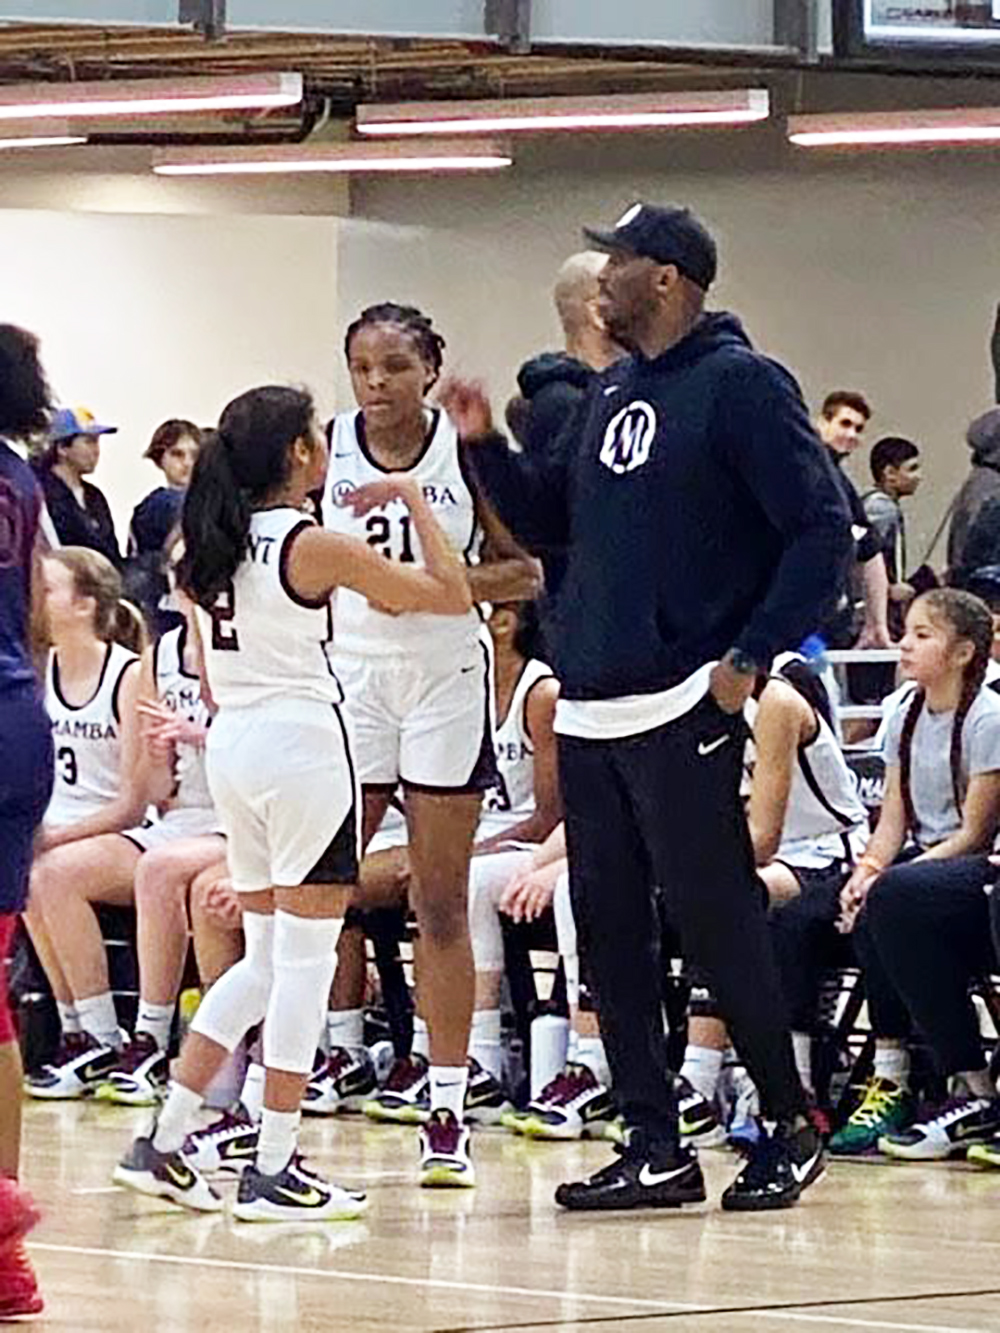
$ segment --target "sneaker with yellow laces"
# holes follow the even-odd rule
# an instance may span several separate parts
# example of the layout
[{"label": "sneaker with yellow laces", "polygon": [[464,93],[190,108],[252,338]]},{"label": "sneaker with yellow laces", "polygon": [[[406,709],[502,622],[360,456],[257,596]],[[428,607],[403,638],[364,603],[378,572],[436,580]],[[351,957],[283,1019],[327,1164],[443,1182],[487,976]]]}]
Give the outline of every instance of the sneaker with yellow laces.
[{"label": "sneaker with yellow laces", "polygon": [[853,1156],[877,1153],[879,1138],[905,1128],[913,1122],[915,1110],[910,1094],[893,1081],[882,1077],[873,1076],[867,1081],[862,1099],[843,1126],[835,1132],[827,1145],[831,1155]]}]

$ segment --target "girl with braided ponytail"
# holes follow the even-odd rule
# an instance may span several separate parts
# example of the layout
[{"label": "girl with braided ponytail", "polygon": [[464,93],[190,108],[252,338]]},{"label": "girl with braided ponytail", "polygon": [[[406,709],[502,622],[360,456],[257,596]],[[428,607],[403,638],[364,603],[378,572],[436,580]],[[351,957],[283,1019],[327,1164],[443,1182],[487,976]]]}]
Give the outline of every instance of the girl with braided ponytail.
[{"label": "girl with braided ponytail", "polygon": [[[985,603],[965,591],[937,588],[917,599],[910,609],[901,646],[901,668],[917,685],[889,719],[885,749],[887,770],[886,793],[879,824],[842,895],[843,928],[853,931],[856,952],[864,968],[871,1023],[877,1040],[874,1075],[861,1105],[830,1145],[833,1153],[880,1150],[903,1159],[949,1158],[1000,1129],[1000,1103],[986,1067],[975,1011],[968,997],[969,982],[994,968],[985,885],[991,878],[988,855],[1000,826],[1000,697],[983,684],[994,641],[993,619]],[[943,1074],[957,1078],[958,1096],[914,1125],[907,1091],[908,1059],[903,1043],[915,1026],[930,1042]]]},{"label": "girl with braided ponytail", "polygon": [[[475,1179],[463,1121],[468,1074],[466,1058],[474,1001],[474,972],[467,917],[469,865],[484,792],[496,783],[488,661],[480,617],[474,609],[461,616],[393,615],[372,599],[345,592],[338,597],[336,663],[354,726],[364,802],[363,844],[378,829],[397,784],[403,787],[412,871],[411,900],[419,928],[421,1006],[430,1043],[394,1069],[389,1082],[408,1119],[428,1119],[421,1132],[423,1185],[470,1186]],[[331,461],[322,507],[323,523],[339,533],[361,539],[395,565],[419,567],[425,558],[404,508],[391,502],[357,516],[343,502],[358,488],[392,471],[412,480],[465,565],[473,602],[525,601],[538,594],[538,566],[519,549],[479,495],[463,464],[456,430],[446,413],[426,401],[441,372],[444,341],[429,317],[416,308],[388,302],[366,308],[346,331],[345,351],[358,410],[339,415],[328,425]],[[359,1053],[361,1014],[332,1011],[330,1082],[343,1075],[342,1051]]]}]

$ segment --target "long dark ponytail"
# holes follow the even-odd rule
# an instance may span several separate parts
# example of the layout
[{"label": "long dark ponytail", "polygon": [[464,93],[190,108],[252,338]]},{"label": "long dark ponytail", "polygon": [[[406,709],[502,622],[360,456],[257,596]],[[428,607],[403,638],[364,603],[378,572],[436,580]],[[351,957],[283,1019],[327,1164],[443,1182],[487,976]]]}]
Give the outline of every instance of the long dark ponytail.
[{"label": "long dark ponytail", "polygon": [[230,402],[221,415],[217,429],[209,434],[199,453],[185,499],[182,516],[184,554],[178,566],[178,582],[183,591],[204,608],[210,608],[230,582],[246,554],[252,514],[265,498],[287,479],[290,467],[289,448],[296,439],[309,435],[315,412],[313,399],[307,391],[283,386],[263,386],[246,392]]},{"label": "long dark ponytail", "polygon": [[[956,809],[961,812],[963,801],[962,766],[962,744],[965,719],[983,684],[992,649],[994,633],[992,615],[984,602],[972,594],[953,588],[933,589],[919,597],[913,605],[926,607],[932,619],[946,624],[956,639],[971,642],[974,653],[964,669],[961,692],[952,728],[949,762]],[[915,834],[917,826],[911,786],[912,741],[917,722],[925,704],[925,691],[919,687],[911,698],[901,730],[899,752],[901,793],[909,833]]]}]

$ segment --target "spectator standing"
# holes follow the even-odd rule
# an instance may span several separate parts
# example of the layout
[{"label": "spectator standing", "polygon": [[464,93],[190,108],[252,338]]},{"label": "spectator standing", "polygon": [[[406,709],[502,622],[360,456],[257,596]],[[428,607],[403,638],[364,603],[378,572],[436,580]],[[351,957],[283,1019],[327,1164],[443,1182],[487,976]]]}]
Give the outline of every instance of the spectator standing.
[{"label": "spectator standing", "polygon": [[569,545],[569,566],[557,608],[554,667],[563,687],[556,718],[574,913],[593,979],[613,1083],[631,1133],[620,1158],[585,1181],[559,1187],[557,1202],[574,1209],[669,1207],[706,1198],[698,1158],[679,1144],[676,1098],[666,1064],[652,887],[668,884],[686,953],[706,970],[777,1132],[764,1138],[722,1201],[729,1210],[789,1207],[823,1170],[822,1145],[805,1116],[740,795],[745,701],[777,650],[798,643],[819,621],[850,551],[847,509],[790,374],[755,351],[733,315],[704,313],[705,296],[716,275],[716,246],[706,228],[686,209],[636,203],[609,232],[587,232],[588,241],[610,252],[600,280],[600,309],[611,336],[634,352],[596,379],[572,427],[578,448],[550,451],[545,461],[511,453],[493,427],[488,401],[477,386],[455,382],[441,392],[489,495],[521,541]]},{"label": "spectator standing", "polygon": [[914,495],[922,481],[920,450],[917,444],[903,437],[883,437],[872,447],[869,465],[875,486],[862,497],[866,517],[880,544],[889,580],[889,609],[890,629],[897,638],[902,628],[901,622],[894,627],[893,620],[902,621],[900,610],[914,597],[914,589],[907,581],[908,566],[905,520],[901,501]]},{"label": "spectator standing", "polygon": [[86,478],[94,472],[100,460],[100,437],[118,432],[116,426],[100,424],[87,408],[58,408],[51,421],[48,433],[48,446],[36,466],[49,515],[60,544],[64,546],[81,546],[98,551],[119,568],[122,562],[110,509],[102,491]]},{"label": "spectator standing", "polygon": [[141,607],[155,634],[162,634],[184,622],[180,611],[163,606],[169,590],[164,557],[168,540],[179,524],[185,493],[202,441],[202,431],[194,423],[181,419],[169,419],[156,428],[144,456],[156,465],[163,473],[165,484],[154,489],[134,509],[129,527],[126,583],[128,595]]},{"label": "spectator standing", "polygon": [[959,583],[965,574],[978,567],[1000,563],[1000,407],[994,407],[977,417],[969,426],[966,437],[969,448],[972,452],[971,471],[959,491],[954,503],[948,537],[947,558],[950,580]]}]

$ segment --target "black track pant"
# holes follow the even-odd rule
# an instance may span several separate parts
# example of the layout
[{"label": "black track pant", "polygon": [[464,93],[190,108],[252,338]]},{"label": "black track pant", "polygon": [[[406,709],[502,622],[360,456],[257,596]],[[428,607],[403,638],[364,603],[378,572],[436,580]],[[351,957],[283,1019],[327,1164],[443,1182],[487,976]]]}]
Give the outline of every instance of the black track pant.
[{"label": "black track pant", "polygon": [[560,765],[573,899],[582,956],[588,961],[616,1095],[628,1124],[643,1127],[653,1139],[672,1143],[677,1138],[676,1109],[667,1067],[660,998],[658,935],[653,886],[663,886],[669,916],[679,930],[685,958],[704,972],[739,1051],[759,1089],[766,1114],[789,1118],[801,1109],[802,1094],[785,1025],[781,992],[739,791],[746,729],[742,715],[728,716],[708,696],[689,715],[652,731],[621,740],[593,741],[560,736]]},{"label": "black track pant", "polygon": [[985,1058],[976,1013],[968,994],[970,982],[997,969],[990,931],[990,904],[984,886],[997,874],[984,855],[925,861],[892,867],[871,888],[863,915],[865,931],[857,941],[864,962],[870,1005],[874,994],[873,1029],[881,1036],[903,1036],[891,996],[879,994],[887,981],[895,991],[896,1001],[929,1041],[944,1075],[984,1068]]}]

